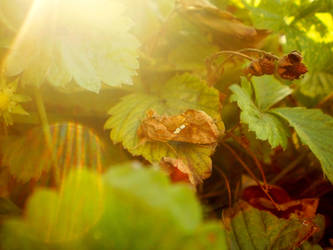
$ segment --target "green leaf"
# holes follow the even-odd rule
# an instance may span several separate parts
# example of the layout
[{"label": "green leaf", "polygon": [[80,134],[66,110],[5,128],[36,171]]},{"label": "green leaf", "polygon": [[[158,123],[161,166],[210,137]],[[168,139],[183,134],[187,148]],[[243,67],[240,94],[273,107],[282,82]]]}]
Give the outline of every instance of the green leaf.
[{"label": "green leaf", "polygon": [[211,161],[210,156],[214,151],[215,146],[197,145],[185,143],[173,142],[164,143],[162,142],[147,142],[140,144],[137,132],[141,122],[146,116],[146,111],[152,109],[161,115],[173,115],[182,113],[188,109],[194,109],[204,111],[214,119],[221,131],[225,130],[220,115],[220,110],[219,95],[217,90],[208,86],[197,78],[188,74],[184,74],[173,78],[163,85],[158,85],[152,86],[153,90],[150,94],[142,93],[137,93],[126,96],[116,105],[110,109],[109,113],[111,116],[105,125],[105,129],[111,129],[110,137],[114,143],[121,143],[132,155],[141,155],[151,162],[158,162],[165,156],[180,159],[192,169],[195,177],[199,180],[205,179],[210,176],[211,168]]},{"label": "green leaf", "polygon": [[[116,1],[102,0],[95,1],[91,0],[78,4],[76,0],[62,1],[57,7],[51,2],[34,3],[33,11],[19,33],[20,38],[15,40],[6,61],[5,69],[8,76],[16,76],[20,74],[23,84],[38,85],[42,84],[47,80],[54,86],[62,88],[70,88],[70,83],[72,79],[82,88],[98,93],[103,83],[112,86],[132,83],[131,77],[136,74],[139,42],[129,31],[132,25],[131,20],[124,16],[124,8],[122,4]],[[55,13],[62,13],[54,19]],[[69,11],[75,9],[75,14]]]},{"label": "green leaf", "polygon": [[306,95],[312,97],[323,97],[333,92],[332,79],[333,72],[331,55],[333,50],[332,40],[328,38],[331,37],[331,33],[330,24],[324,21],[318,14],[324,11],[327,16],[332,18],[332,14],[327,13],[332,4],[327,1],[305,1],[298,3],[294,1],[276,0],[262,0],[258,6],[250,5],[246,3],[247,8],[251,10],[250,15],[254,23],[257,28],[264,28],[284,33],[286,41],[283,45],[286,52],[298,49],[304,56],[304,60],[309,72],[306,74],[304,79],[297,82],[300,87],[301,92]]},{"label": "green leaf", "polygon": [[[104,150],[103,145],[98,136],[88,128],[76,123],[58,123],[50,126],[51,146],[46,143],[42,129],[38,127],[29,131],[21,137],[13,139],[12,137],[4,141],[2,149],[4,167],[8,167],[9,173],[18,181],[24,183],[32,179],[37,181],[54,167],[59,175],[58,178],[67,175],[71,167],[85,167],[89,166],[99,171],[102,169],[102,165],[104,158]],[[34,148],[32,151],[30,147]]]},{"label": "green leaf", "polygon": [[143,168],[138,164],[127,164],[125,165],[112,167],[105,175],[103,179],[96,175],[83,170],[72,172],[66,179],[59,193],[53,191],[43,190],[36,192],[28,202],[26,216],[20,219],[8,220],[4,225],[1,236],[1,244],[3,250],[12,249],[28,250],[41,249],[87,249],[112,250],[120,249],[127,250],[172,249],[183,250],[192,249],[196,250],[207,249],[225,250],[226,246],[223,229],[220,223],[212,222],[204,223],[202,219],[202,211],[193,191],[188,186],[171,184],[165,174],[157,170]]},{"label": "green leaf", "polygon": [[279,108],[271,110],[272,112],[282,117],[288,121],[290,125],[294,128],[304,144],[308,145],[311,150],[316,156],[319,160],[322,166],[323,170],[325,174],[332,183],[333,181],[333,118],[330,116],[325,114],[320,110],[316,109],[294,108]]},{"label": "green leaf", "polygon": [[284,18],[290,15],[290,7],[288,1],[284,1],[283,5],[280,0],[261,0],[259,6],[253,6],[249,5],[243,1],[250,10],[251,10],[250,15],[255,27],[261,29],[267,29],[277,31],[279,31],[286,27],[287,25]]},{"label": "green leaf", "polygon": [[[311,2],[322,2],[320,1],[302,1],[301,3],[290,0],[261,0],[258,5],[255,1],[250,4],[243,0],[243,2],[247,8],[251,10],[250,15],[255,26],[255,27],[265,29],[283,32],[289,35],[291,30],[298,32],[300,31],[304,33],[312,28],[313,28],[323,36],[329,31],[329,27],[316,16],[316,12],[321,12],[325,9],[324,5],[321,7],[317,6]],[[290,39],[293,37],[288,37],[286,38]]]},{"label": "green leaf", "polygon": [[313,97],[317,97],[317,96],[322,98],[330,94],[333,90],[333,69],[332,65],[333,61],[331,55],[333,51],[333,43],[322,43],[316,42],[310,39],[306,38],[307,39],[302,39],[303,41],[298,42],[297,47],[304,55],[304,61],[307,66],[309,71],[301,81],[296,82],[300,87],[302,93],[307,96]]},{"label": "green leaf", "polygon": [[[279,118],[273,114],[269,113],[264,110],[260,110],[255,104],[252,99],[252,92],[250,83],[244,78],[242,78],[242,87],[233,84],[230,88],[233,93],[231,97],[231,101],[236,101],[242,112],[240,118],[242,122],[248,124],[249,130],[255,132],[258,139],[263,140],[267,140],[273,148],[280,145],[285,149],[287,145],[287,141],[289,134],[289,130]],[[269,91],[265,96],[263,91],[257,89],[262,83],[261,81],[257,81],[254,85],[258,86],[255,88],[258,92],[257,102],[262,106],[267,108],[281,99],[276,97],[268,98],[266,102],[262,99],[271,94]],[[288,91],[284,91],[285,95]],[[280,89],[283,89],[282,85]]]},{"label": "green leaf", "polygon": [[292,89],[287,86],[283,85],[275,78],[273,76],[265,75],[266,76],[257,77],[253,77],[252,80],[253,85],[254,89],[256,102],[256,106],[262,111],[267,111],[272,106],[280,101],[292,93]]},{"label": "green leaf", "polygon": [[230,249],[263,250],[267,249],[278,250],[284,250],[293,249],[303,242],[312,233],[313,227],[306,224],[303,224],[301,220],[295,217],[287,219],[277,217],[270,212],[257,209],[251,206],[242,200],[231,209],[225,210],[223,213],[223,219],[227,235],[227,242]]},{"label": "green leaf", "polygon": [[308,96],[312,97],[321,96],[325,96],[332,92],[333,90],[333,74],[332,73],[320,72],[314,72],[311,74],[307,74],[300,84],[300,89],[302,93]]},{"label": "green leaf", "polygon": [[[207,224],[202,223],[202,212],[193,192],[188,186],[176,185],[171,185],[167,177],[160,172],[152,169],[142,169],[139,164],[135,168],[128,166],[115,167],[105,174],[105,191],[108,196],[105,208],[106,212],[91,235],[97,234],[100,237],[96,240],[92,236],[87,239],[89,246],[95,246],[95,249],[110,249],[109,246],[114,246],[114,249],[166,249],[199,249],[203,246],[211,245],[212,249],[226,249],[222,227],[215,223]],[[209,232],[216,238],[215,242],[209,242]],[[188,246],[193,246],[193,248],[188,248]]]},{"label": "green leaf", "polygon": [[78,170],[69,175],[64,182],[60,193],[45,189],[36,191],[27,204],[24,219],[11,219],[6,222],[4,231],[8,237],[3,243],[4,249],[12,249],[9,245],[22,245],[20,249],[24,249],[24,242],[13,242],[13,237],[26,237],[19,240],[40,242],[41,244],[46,243],[64,243],[76,240],[86,233],[94,226],[101,216],[103,212],[103,191],[100,178],[96,175],[85,170]]}]

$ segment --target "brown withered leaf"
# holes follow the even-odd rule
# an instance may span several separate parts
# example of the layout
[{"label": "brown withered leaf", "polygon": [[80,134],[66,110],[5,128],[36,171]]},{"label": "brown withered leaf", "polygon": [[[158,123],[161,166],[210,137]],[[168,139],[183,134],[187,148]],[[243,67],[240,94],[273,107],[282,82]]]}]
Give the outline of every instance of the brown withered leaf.
[{"label": "brown withered leaf", "polygon": [[256,47],[257,44],[269,34],[269,32],[265,30],[258,30],[253,27],[244,24],[229,12],[220,9],[206,0],[177,0],[177,11],[188,20],[201,28],[212,36],[217,44],[221,46],[224,49],[239,49],[249,47]]},{"label": "brown withered leaf", "polygon": [[248,68],[245,69],[245,73],[246,75],[248,74],[256,76],[269,75],[274,74],[275,70],[276,60],[274,57],[268,55],[264,55],[251,63]]},{"label": "brown withered leaf", "polygon": [[299,79],[301,75],[305,74],[308,71],[307,68],[302,62],[303,59],[301,55],[298,51],[294,51],[281,58],[278,62],[278,73],[280,77],[284,79],[291,80]]},{"label": "brown withered leaf", "polygon": [[201,182],[201,178],[196,174],[195,170],[191,169],[191,167],[183,162],[181,159],[177,159],[169,157],[164,157],[160,163],[161,167],[168,173],[172,182],[187,182],[193,184],[194,186],[200,183]]},{"label": "brown withered leaf", "polygon": [[212,144],[216,143],[219,135],[219,131],[212,118],[203,111],[199,111],[190,109],[179,115],[169,116],[159,116],[152,110],[147,111],[147,117],[143,120],[137,132],[138,136],[141,141],[158,141],[163,142],[174,141],[191,143],[196,144]]}]

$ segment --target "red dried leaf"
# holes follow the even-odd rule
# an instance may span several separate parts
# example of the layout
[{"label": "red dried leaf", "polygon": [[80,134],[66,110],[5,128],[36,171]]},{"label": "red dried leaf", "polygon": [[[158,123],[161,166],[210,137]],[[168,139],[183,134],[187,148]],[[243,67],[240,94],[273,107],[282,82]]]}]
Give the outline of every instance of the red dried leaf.
[{"label": "red dried leaf", "polygon": [[165,170],[166,170],[169,175],[172,182],[185,182],[190,183],[194,185],[198,184],[200,182],[200,178],[197,178],[193,173],[189,166],[185,164],[182,160],[168,157],[164,157],[160,163],[161,167]]},{"label": "red dried leaf", "polygon": [[261,187],[257,186],[252,186],[248,187],[244,190],[242,195],[242,199],[250,203],[254,207],[263,210],[269,211],[274,214],[280,218],[284,218],[288,219],[291,215],[295,215],[301,219],[311,219],[315,217],[319,199],[315,198],[311,198],[298,200],[292,200],[286,191],[279,187],[270,185],[269,193],[273,199],[278,205],[279,209],[276,208],[271,200],[267,198],[266,194],[262,191]]}]

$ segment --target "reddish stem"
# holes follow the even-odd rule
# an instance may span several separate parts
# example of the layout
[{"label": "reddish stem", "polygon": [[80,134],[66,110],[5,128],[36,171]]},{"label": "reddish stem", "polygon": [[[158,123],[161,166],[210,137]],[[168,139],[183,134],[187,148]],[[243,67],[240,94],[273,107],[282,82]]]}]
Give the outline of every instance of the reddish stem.
[{"label": "reddish stem", "polygon": [[280,211],[281,210],[279,206],[274,200],[269,193],[268,189],[261,184],[254,174],[246,164],[238,155],[229,145],[223,142],[222,141],[222,145],[230,151],[231,153],[242,166],[255,181],[260,188],[261,188],[268,198],[272,203],[276,209]]}]

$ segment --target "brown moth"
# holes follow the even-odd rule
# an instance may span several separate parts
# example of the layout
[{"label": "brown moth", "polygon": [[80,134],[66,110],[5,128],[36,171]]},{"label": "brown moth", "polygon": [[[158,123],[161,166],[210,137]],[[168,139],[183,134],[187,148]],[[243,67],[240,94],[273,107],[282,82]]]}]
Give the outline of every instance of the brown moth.
[{"label": "brown moth", "polygon": [[148,110],[146,118],[142,122],[137,132],[138,136],[141,141],[158,141],[163,142],[174,141],[198,144],[212,144],[216,143],[219,135],[219,131],[213,119],[203,111],[199,111],[190,109],[181,114],[172,116],[160,116],[152,110]]}]

